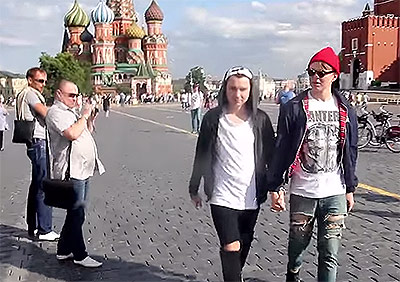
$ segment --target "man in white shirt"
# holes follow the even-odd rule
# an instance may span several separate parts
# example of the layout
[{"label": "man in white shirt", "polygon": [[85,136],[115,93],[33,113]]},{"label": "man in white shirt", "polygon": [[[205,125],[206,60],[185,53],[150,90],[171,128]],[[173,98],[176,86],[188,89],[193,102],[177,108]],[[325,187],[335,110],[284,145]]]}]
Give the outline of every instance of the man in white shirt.
[{"label": "man in white shirt", "polygon": [[[338,77],[340,73],[340,67],[339,58],[329,46],[314,54],[309,63],[307,72],[310,78],[311,89],[303,92],[285,104],[281,106],[278,124],[278,133],[275,153],[268,176],[268,190],[273,191],[278,191],[279,187],[287,182],[287,178],[291,177],[289,186],[290,198],[290,222],[287,271],[286,282],[301,281],[299,274],[303,260],[303,255],[311,240],[315,222],[318,226],[318,281],[329,282],[336,281],[338,262],[338,252],[344,227],[344,220],[348,213],[353,207],[354,203],[353,194],[359,182],[355,174],[357,158],[357,117],[354,110],[345,98],[338,92],[332,90],[332,84]],[[272,194],[272,209],[279,211],[285,209],[283,198]]]},{"label": "man in white shirt", "polygon": [[101,175],[104,171],[103,166],[98,157],[96,144],[91,134],[93,130],[93,122],[96,114],[92,105],[88,104],[85,105],[81,116],[77,115],[75,110],[77,97],[79,93],[76,85],[70,81],[62,80],[55,94],[55,101],[53,105],[49,110],[46,120],[48,126],[50,141],[52,170],[50,173],[53,179],[64,179],[69,166],[69,175],[74,184],[74,188],[78,196],[77,202],[73,208],[67,210],[67,214],[58,244],[57,249],[57,259],[60,260],[74,259],[74,263],[86,267],[98,267],[103,264],[95,260],[88,256],[85,245],[82,228],[85,217],[85,205],[87,200],[89,187],[89,180],[97,168]]},{"label": "man in white shirt", "polygon": [[198,134],[200,130],[201,114],[201,108],[203,101],[203,94],[199,89],[199,85],[195,83],[193,90],[193,91],[190,96],[191,119],[192,129],[192,133],[197,134]]},{"label": "man in white shirt", "polygon": [[52,231],[52,208],[44,204],[44,195],[42,183],[47,174],[47,159],[45,119],[47,112],[47,108],[45,104],[45,100],[42,94],[47,81],[47,75],[45,70],[35,67],[28,70],[26,76],[29,85],[21,92],[17,96],[16,107],[19,111],[16,111],[16,118],[22,120],[35,121],[35,125],[32,143],[26,144],[27,148],[27,153],[32,165],[32,177],[29,189],[27,203],[27,214],[26,218],[28,227],[28,235],[31,237],[37,236],[39,240],[55,241],[60,237],[56,232]]}]

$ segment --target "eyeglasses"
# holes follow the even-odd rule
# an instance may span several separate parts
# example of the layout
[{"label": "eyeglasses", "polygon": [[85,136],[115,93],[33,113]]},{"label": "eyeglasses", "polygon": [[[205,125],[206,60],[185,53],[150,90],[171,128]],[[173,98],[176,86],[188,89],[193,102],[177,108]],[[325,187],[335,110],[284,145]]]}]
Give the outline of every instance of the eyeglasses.
[{"label": "eyeglasses", "polygon": [[60,91],[66,95],[67,97],[74,98],[78,98],[76,97],[80,94],[78,93],[69,93],[65,92],[60,89]]},{"label": "eyeglasses", "polygon": [[336,72],[332,70],[333,71],[319,71],[312,69],[307,69],[307,72],[310,77],[314,76],[316,73],[319,78],[323,78],[325,75]]},{"label": "eyeglasses", "polygon": [[68,95],[68,97],[73,98],[78,98],[76,97],[80,94],[74,93],[67,93]]},{"label": "eyeglasses", "polygon": [[225,81],[230,77],[234,75],[241,75],[246,77],[251,80],[253,76],[252,72],[247,68],[242,66],[236,66],[231,68],[225,73],[224,80]]},{"label": "eyeglasses", "polygon": [[42,84],[46,84],[47,82],[47,80],[41,79],[34,79],[35,81],[41,83]]}]

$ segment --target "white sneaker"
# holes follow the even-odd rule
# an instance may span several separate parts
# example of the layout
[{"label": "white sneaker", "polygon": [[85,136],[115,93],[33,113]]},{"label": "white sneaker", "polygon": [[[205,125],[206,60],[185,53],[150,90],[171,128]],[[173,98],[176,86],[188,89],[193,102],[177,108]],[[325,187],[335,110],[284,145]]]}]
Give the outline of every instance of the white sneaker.
[{"label": "white sneaker", "polygon": [[55,241],[59,239],[60,237],[61,236],[57,233],[53,231],[50,232],[46,234],[39,234],[38,237],[39,240],[48,241]]},{"label": "white sneaker", "polygon": [[57,260],[65,260],[72,259],[74,257],[73,254],[74,253],[71,253],[67,255],[56,255]]},{"label": "white sneaker", "polygon": [[74,263],[80,265],[84,267],[93,268],[94,268],[102,266],[102,263],[95,260],[89,256],[86,257],[86,258],[80,261],[78,261],[74,260]]}]

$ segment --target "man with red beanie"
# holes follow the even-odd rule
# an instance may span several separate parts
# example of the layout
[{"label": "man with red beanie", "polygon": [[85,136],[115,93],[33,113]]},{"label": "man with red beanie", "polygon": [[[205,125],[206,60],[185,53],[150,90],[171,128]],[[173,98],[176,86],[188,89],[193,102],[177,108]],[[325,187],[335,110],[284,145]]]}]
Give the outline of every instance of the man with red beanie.
[{"label": "man with red beanie", "polygon": [[[268,174],[268,190],[272,192],[280,191],[285,184],[289,182],[290,204],[290,222],[287,271],[286,281],[300,281],[299,274],[303,259],[303,255],[311,240],[315,221],[318,226],[318,281],[336,281],[338,261],[338,253],[345,218],[354,205],[353,194],[359,182],[355,174],[357,155],[357,118],[354,110],[344,97],[337,92],[332,90],[332,84],[338,77],[340,72],[339,59],[332,48],[328,47],[321,50],[312,57],[308,65],[307,71],[310,78],[311,88],[301,93],[286,104],[281,106],[278,123],[278,133],[275,153]],[[276,193],[271,193],[271,208],[276,211],[285,210],[285,201]]]}]

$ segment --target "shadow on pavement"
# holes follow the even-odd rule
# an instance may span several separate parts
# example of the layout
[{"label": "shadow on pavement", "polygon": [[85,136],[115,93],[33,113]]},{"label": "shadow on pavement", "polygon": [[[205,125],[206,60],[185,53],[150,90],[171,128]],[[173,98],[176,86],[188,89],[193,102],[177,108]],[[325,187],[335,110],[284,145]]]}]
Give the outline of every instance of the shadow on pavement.
[{"label": "shadow on pavement", "polygon": [[400,213],[398,212],[394,212],[382,210],[361,210],[358,209],[353,211],[353,213],[359,214],[370,215],[381,217],[394,218],[400,218]]},{"label": "shadow on pavement", "polygon": [[357,194],[357,197],[361,198],[367,201],[372,201],[372,202],[388,204],[389,203],[400,203],[400,200],[396,198],[388,196],[372,193],[364,193],[360,194]]},{"label": "shadow on pavement", "polygon": [[[14,267],[24,269],[32,273],[36,273],[44,276],[48,278],[66,281],[97,281],[101,280],[106,281],[188,281],[196,280],[194,276],[181,274],[163,270],[157,267],[144,265],[140,263],[128,262],[116,259],[110,259],[104,260],[105,257],[93,256],[95,259],[103,262],[103,266],[96,269],[89,269],[74,265],[72,261],[68,261],[58,262],[53,253],[48,253],[42,248],[44,244],[40,242],[35,242],[30,240],[25,230],[11,226],[0,224],[0,277],[4,278],[10,274],[5,272],[8,265],[13,265]],[[48,243],[52,245],[57,243]]]}]

